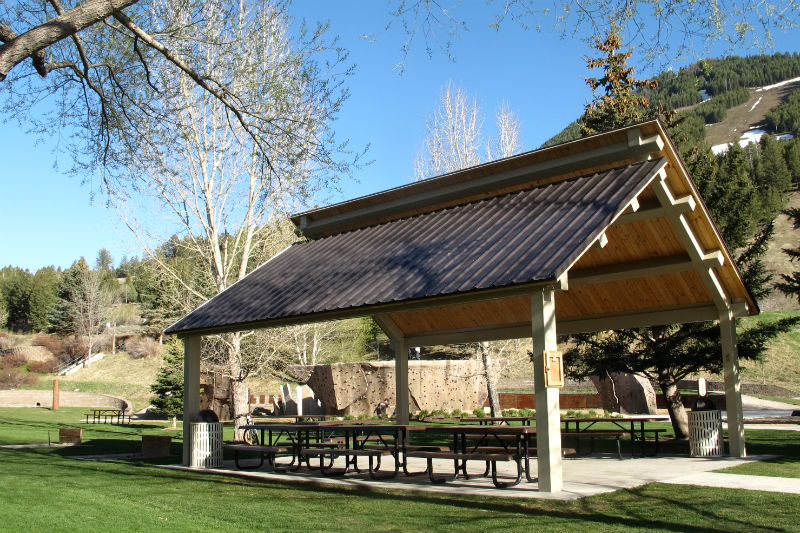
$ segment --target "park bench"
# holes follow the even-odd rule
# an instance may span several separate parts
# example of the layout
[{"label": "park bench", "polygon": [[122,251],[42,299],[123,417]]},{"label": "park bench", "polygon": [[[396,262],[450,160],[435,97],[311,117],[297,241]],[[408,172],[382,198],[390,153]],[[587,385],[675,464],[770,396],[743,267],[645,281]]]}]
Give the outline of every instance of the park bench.
[{"label": "park bench", "polygon": [[[223,450],[230,450],[234,452],[234,458],[237,469],[255,469],[262,466],[266,457],[271,468],[275,471],[275,455],[279,453],[291,453],[291,448],[280,446],[275,446],[253,445],[245,443],[235,443],[223,445]],[[258,452],[260,460],[258,464],[245,466],[240,463],[240,453],[252,454]]]},{"label": "park bench", "polygon": [[576,440],[576,450],[578,454],[580,451],[580,440],[586,439],[590,439],[590,449],[589,454],[594,453],[594,438],[614,438],[616,442],[617,453],[619,459],[622,459],[620,439],[631,435],[628,431],[620,430],[584,430],[582,431],[561,431],[562,438],[571,438]]},{"label": "park bench", "polygon": [[[349,472],[351,463],[356,472],[361,472],[358,466],[357,459],[360,457],[367,457],[368,461],[370,478],[377,479],[381,464],[381,458],[386,455],[391,455],[391,450],[385,446],[378,449],[351,449],[329,448],[305,448],[300,450],[300,464],[304,459],[308,464],[311,457],[319,457],[319,468],[321,473],[326,476],[333,475],[343,475]],[[337,471],[332,468],[335,459],[343,456],[346,458],[345,468]],[[397,474],[398,466],[397,462],[393,473],[389,474],[384,477],[392,477]],[[330,461],[326,467],[325,463],[326,459]]]},{"label": "park bench", "polygon": [[[474,451],[467,452],[439,451],[410,451],[405,456],[426,459],[429,478],[433,483],[443,483],[450,480],[456,479],[460,476],[467,478],[465,465],[468,460],[486,461],[487,468],[483,475],[486,476],[490,470],[493,483],[497,488],[505,488],[517,485],[521,480],[523,470],[522,465],[522,458],[513,453],[505,452],[487,452],[479,448]],[[517,473],[516,478],[509,482],[500,481],[497,474],[497,461],[515,461],[517,466]],[[454,472],[452,476],[446,477],[437,477],[434,472],[433,459],[454,460]]]}]

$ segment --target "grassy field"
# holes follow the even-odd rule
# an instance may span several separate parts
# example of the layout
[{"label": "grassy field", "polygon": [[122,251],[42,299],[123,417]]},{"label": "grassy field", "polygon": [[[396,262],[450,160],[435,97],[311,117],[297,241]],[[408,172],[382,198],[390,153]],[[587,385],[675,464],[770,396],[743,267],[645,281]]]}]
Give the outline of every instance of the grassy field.
[{"label": "grassy field", "polygon": [[[461,497],[377,490],[324,487],[310,484],[288,484],[161,469],[153,461],[79,460],[71,456],[104,452],[128,452],[138,447],[141,433],[165,434],[162,424],[115,426],[79,424],[81,409],[0,409],[0,443],[46,442],[46,433],[62,426],[83,427],[86,446],[69,448],[0,449],[0,481],[4,488],[0,504],[0,531],[79,531],[83,532],[130,531],[275,531],[571,531],[701,531],[722,532],[745,531],[796,531],[800,518],[800,496],[749,491],[654,484],[571,502],[527,501],[498,497]],[[788,453],[787,463],[797,463],[799,435],[793,432],[765,431],[748,433],[752,453]]]}]

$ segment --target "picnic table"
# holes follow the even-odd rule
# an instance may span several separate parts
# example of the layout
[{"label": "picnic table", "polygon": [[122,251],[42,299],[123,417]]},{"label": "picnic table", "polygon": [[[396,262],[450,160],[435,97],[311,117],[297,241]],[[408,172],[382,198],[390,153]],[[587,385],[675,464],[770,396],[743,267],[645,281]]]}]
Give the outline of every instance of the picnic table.
[{"label": "picnic table", "polygon": [[565,426],[563,435],[578,438],[596,436],[607,433],[615,432],[614,428],[610,431],[595,428],[595,424],[607,423],[616,427],[617,437],[624,436],[629,436],[631,441],[631,456],[635,457],[636,442],[640,445],[641,456],[645,456],[645,445],[648,435],[653,435],[655,442],[654,452],[650,455],[658,454],[659,434],[665,432],[665,428],[645,428],[645,422],[649,422],[669,420],[669,416],[661,415],[650,415],[648,416],[616,417],[592,417],[588,418],[572,417],[561,419]]},{"label": "picnic table", "polygon": [[87,423],[116,423],[123,423],[130,422],[130,415],[126,415],[124,409],[117,409],[100,408],[96,409],[93,409],[91,413],[86,414]]},{"label": "picnic table", "polygon": [[[383,456],[391,455],[396,463],[392,473],[381,472],[381,477],[394,477],[401,467],[408,474],[406,458],[409,431],[422,430],[423,426],[364,423],[345,423],[348,421],[322,421],[320,422],[300,422],[279,424],[261,423],[242,426],[246,430],[253,430],[261,433],[260,445],[250,448],[254,451],[262,451],[273,456],[271,463],[279,468],[285,467],[296,473],[304,463],[310,468],[318,468],[323,475],[342,475],[352,471],[361,472],[358,463],[358,458],[366,456],[369,461],[369,472],[371,477],[379,477],[380,461]],[[292,458],[290,463],[281,465],[274,464],[274,454],[284,452],[291,453]],[[333,470],[333,461],[339,457],[345,457],[344,470]],[[319,467],[312,467],[311,458],[319,458]],[[238,453],[246,449],[241,445],[233,449]]]},{"label": "picnic table", "polygon": [[461,417],[459,421],[466,423],[472,423],[477,422],[482,425],[489,425],[495,423],[509,425],[510,422],[519,422],[523,425],[531,426],[531,423],[537,418],[533,416],[487,416],[485,417]]},{"label": "picnic table", "polygon": [[[409,452],[408,457],[421,457],[427,459],[427,471],[432,482],[438,483],[445,482],[448,478],[436,477],[433,471],[433,459],[453,459],[453,474],[450,479],[464,478],[468,480],[467,463],[472,459],[486,462],[485,477],[491,473],[493,484],[500,489],[518,485],[524,473],[528,482],[538,481],[531,473],[530,462],[532,451],[529,444],[531,436],[536,434],[536,428],[529,425],[513,426],[480,424],[482,425],[464,425],[430,426],[426,428],[426,432],[441,433],[450,433],[453,443],[451,450],[447,452],[427,451]],[[497,474],[497,461],[513,461],[516,465],[516,477],[509,481],[501,481]]]}]

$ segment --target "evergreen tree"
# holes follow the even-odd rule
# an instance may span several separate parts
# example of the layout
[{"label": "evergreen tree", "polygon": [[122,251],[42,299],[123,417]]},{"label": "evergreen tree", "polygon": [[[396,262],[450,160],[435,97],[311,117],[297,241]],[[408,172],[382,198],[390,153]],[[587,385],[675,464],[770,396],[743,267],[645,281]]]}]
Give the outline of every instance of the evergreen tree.
[{"label": "evergreen tree", "polygon": [[29,319],[30,311],[30,297],[33,284],[33,277],[28,271],[14,267],[9,270],[3,284],[3,297],[7,314],[6,326],[10,329],[16,331],[30,331]]},{"label": "evergreen tree", "polygon": [[[624,47],[620,34],[620,28],[614,23],[604,41],[595,36],[594,48],[606,55],[597,59],[586,58],[588,69],[602,68],[604,75],[600,78],[590,77],[585,79],[593,92],[594,100],[586,105],[581,121],[582,132],[584,136],[611,130],[658,117],[658,110],[652,107],[648,99],[642,95],[642,88],[654,89],[658,86],[656,82],[645,80],[638,80],[633,76],[634,68],[627,65],[627,61],[632,55],[632,50],[620,51]],[[604,94],[598,94],[598,89],[602,89]]]},{"label": "evergreen tree", "polygon": [[[676,438],[688,437],[688,420],[677,383],[690,374],[702,371],[718,372],[723,369],[719,326],[714,322],[706,322],[625,330],[575,336],[576,346],[565,354],[566,372],[574,377],[593,375],[605,376],[610,372],[626,372],[642,375],[658,383],[667,404]],[[751,293],[757,298],[769,293],[769,277],[761,260],[772,233],[770,212],[763,207],[768,204],[770,187],[757,187],[753,166],[744,151],[736,143],[725,155],[715,158],[707,148],[684,142],[679,145],[689,152],[682,154],[698,185],[699,190],[728,248],[739,252],[735,260]],[[597,41],[596,48],[607,53],[606,58],[589,61],[589,68],[604,66],[605,76],[599,80],[592,78],[586,80],[594,90],[603,85],[605,94],[586,107],[584,133],[602,132],[659,115],[657,110],[647,108],[648,102],[635,92],[646,85],[632,78],[632,70],[624,66],[631,53],[620,54],[621,42],[613,30],[605,42]],[[759,324],[740,334],[738,348],[741,359],[761,358],[769,340],[798,322],[800,318],[788,318],[772,324]]]},{"label": "evergreen tree", "polygon": [[756,165],[755,182],[765,200],[765,207],[771,219],[780,212],[784,202],[784,196],[792,184],[792,177],[786,162],[783,143],[778,141],[771,135],[766,134],[762,138],[760,144],[760,156]]},{"label": "evergreen tree", "polygon": [[38,270],[34,275],[32,281],[32,287],[29,302],[29,320],[30,328],[34,331],[44,331],[48,329],[50,324],[49,320],[52,309],[56,302],[56,293],[59,281],[59,274],[53,266],[49,266]]},{"label": "evergreen tree", "polygon": [[[800,303],[800,271],[795,271],[790,274],[781,274],[782,281],[775,284],[775,287],[788,296],[796,297]],[[795,228],[800,227],[800,209],[796,208],[792,208],[782,211],[794,221]],[[783,252],[789,256],[792,262],[800,260],[800,246],[793,248],[789,248],[783,249]]]},{"label": "evergreen tree", "polygon": [[150,401],[159,413],[169,416],[177,416],[183,412],[183,393],[184,387],[183,364],[183,353],[178,342],[170,342],[167,347],[164,357],[162,366],[159,372],[150,388],[153,395]]}]

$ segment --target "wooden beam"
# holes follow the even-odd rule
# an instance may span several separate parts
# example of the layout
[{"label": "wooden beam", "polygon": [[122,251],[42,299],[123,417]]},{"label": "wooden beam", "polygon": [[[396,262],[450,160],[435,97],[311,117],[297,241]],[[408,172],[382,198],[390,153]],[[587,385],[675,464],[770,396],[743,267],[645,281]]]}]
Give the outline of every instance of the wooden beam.
[{"label": "wooden beam", "polygon": [[595,239],[594,245],[601,249],[605,247],[608,243],[608,239],[605,231],[600,234],[596,240]]},{"label": "wooden beam", "polygon": [[372,316],[372,318],[381,329],[393,343],[394,343],[404,340],[404,333],[396,324],[388,314],[377,314]]},{"label": "wooden beam", "polygon": [[[576,319],[559,319],[558,324],[559,334],[589,333],[609,330],[708,321],[718,320],[719,313],[714,305],[695,305],[669,308],[661,310],[637,311]],[[425,346],[455,344],[495,340],[521,339],[530,337],[530,326],[526,321],[515,324],[470,328],[418,334],[410,333],[404,340],[410,346]],[[742,311],[741,316],[747,316],[746,306]]]},{"label": "wooden beam", "polygon": [[626,212],[621,215],[615,223],[631,223],[659,218],[667,218],[690,212],[694,210],[696,206],[696,202],[692,196],[688,195],[675,199],[675,203],[668,206],[664,206],[659,203],[652,202],[645,205],[640,206],[640,209],[634,212]]},{"label": "wooden beam", "polygon": [[588,269],[574,270],[569,273],[570,286],[575,287],[634,279],[667,274],[691,270],[695,265],[687,255],[679,255],[611,265]]},{"label": "wooden beam", "polygon": [[[695,265],[696,269],[708,291],[710,296],[720,312],[730,310],[730,301],[717,275],[709,264],[709,260],[714,261],[708,254],[723,253],[717,249],[708,252],[703,249],[696,237],[687,217],[684,213],[673,212],[668,218],[689,256]],[[681,199],[676,199],[670,190],[665,179],[654,181],[653,189],[659,201],[663,207],[676,206]],[[694,205],[693,199],[690,204]]]}]

